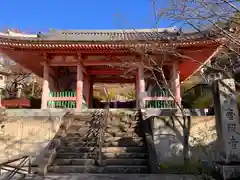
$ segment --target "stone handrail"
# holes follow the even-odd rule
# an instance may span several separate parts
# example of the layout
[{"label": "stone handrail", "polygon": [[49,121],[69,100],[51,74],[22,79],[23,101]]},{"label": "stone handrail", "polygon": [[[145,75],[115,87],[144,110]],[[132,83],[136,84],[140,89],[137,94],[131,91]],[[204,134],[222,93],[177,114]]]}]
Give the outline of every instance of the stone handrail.
[{"label": "stone handrail", "polygon": [[48,171],[48,167],[52,165],[56,158],[57,153],[57,149],[60,147],[61,143],[61,141],[60,136],[63,135],[72,123],[73,118],[73,114],[72,114],[68,112],[63,116],[62,121],[62,123],[56,135],[53,140],[49,143],[44,152],[42,156],[42,160],[39,164],[38,171],[37,169],[38,174],[42,175],[46,175]]},{"label": "stone handrail", "polygon": [[150,172],[153,173],[157,173],[159,169],[158,166],[158,159],[157,154],[155,148],[153,137],[153,134],[151,126],[152,124],[152,119],[150,118],[144,119],[143,117],[143,113],[140,109],[137,115],[140,120],[143,124],[144,129],[143,129],[145,136],[145,143],[146,143],[149,156],[149,160],[148,164],[150,168]]}]

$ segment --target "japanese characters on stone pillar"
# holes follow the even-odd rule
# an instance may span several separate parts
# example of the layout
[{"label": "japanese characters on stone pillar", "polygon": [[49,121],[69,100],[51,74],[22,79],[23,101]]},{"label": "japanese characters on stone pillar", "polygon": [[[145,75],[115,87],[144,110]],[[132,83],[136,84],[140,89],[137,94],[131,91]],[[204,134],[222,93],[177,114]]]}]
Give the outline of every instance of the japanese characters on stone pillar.
[{"label": "japanese characters on stone pillar", "polygon": [[[218,102],[215,99],[215,104],[219,102],[219,105],[218,110],[217,108],[215,112],[220,114],[219,115],[215,117],[218,118],[216,123],[219,123],[220,127],[220,137],[222,145],[222,151],[223,149],[225,156],[226,154],[225,161],[228,161],[227,162],[240,160],[240,137],[239,132],[240,134],[239,119],[239,113],[238,111],[236,97],[235,92],[236,92],[234,79],[222,79],[224,80],[219,80],[216,82],[218,94],[218,96],[216,99],[218,99]],[[217,107],[216,105],[215,108]]]}]

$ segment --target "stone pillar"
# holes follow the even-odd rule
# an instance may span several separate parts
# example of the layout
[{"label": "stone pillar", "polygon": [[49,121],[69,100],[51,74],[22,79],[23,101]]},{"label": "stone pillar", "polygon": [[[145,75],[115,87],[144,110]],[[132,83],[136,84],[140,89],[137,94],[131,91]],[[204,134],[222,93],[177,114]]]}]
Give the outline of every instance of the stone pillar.
[{"label": "stone pillar", "polygon": [[82,67],[79,63],[79,65],[77,65],[77,78],[76,93],[76,108],[78,109],[82,109],[83,97],[83,76]]},{"label": "stone pillar", "polygon": [[214,98],[216,106],[214,106],[216,110],[215,111],[218,125],[219,125],[218,131],[220,131],[220,133],[218,133],[220,136],[219,140],[222,147],[222,151],[223,151],[226,157],[225,156],[225,161],[229,162],[232,161],[240,161],[240,137],[239,135],[240,131],[239,118],[239,114],[237,104],[236,94],[235,83],[234,79],[226,79],[222,80],[218,80],[216,83],[215,81],[215,86],[217,86],[215,90],[219,92],[218,93],[214,93],[214,96],[219,96]]},{"label": "stone pillar", "polygon": [[180,104],[181,104],[181,95],[180,80],[180,76],[178,66],[178,62],[176,61],[175,60],[172,66],[172,90],[175,97],[177,103]]},{"label": "stone pillar", "polygon": [[144,99],[146,95],[145,88],[144,70],[144,68],[141,64],[138,69],[138,79],[137,77],[138,85],[138,108],[145,108],[145,101]]},{"label": "stone pillar", "polygon": [[47,109],[47,106],[49,94],[49,66],[46,61],[44,61],[43,66],[44,70],[43,71],[43,80],[42,95],[41,105],[41,109]]},{"label": "stone pillar", "polygon": [[222,166],[222,174],[224,179],[228,179],[237,177],[240,173],[240,165],[231,165],[231,162],[240,162],[240,138],[239,134],[240,132],[239,117],[239,113],[237,103],[235,84],[235,79],[224,79],[222,80],[218,80],[213,83],[214,110],[216,119],[216,126],[218,138],[217,140],[218,144],[217,148],[219,152],[217,152],[221,155],[219,160],[224,160],[227,164]]}]

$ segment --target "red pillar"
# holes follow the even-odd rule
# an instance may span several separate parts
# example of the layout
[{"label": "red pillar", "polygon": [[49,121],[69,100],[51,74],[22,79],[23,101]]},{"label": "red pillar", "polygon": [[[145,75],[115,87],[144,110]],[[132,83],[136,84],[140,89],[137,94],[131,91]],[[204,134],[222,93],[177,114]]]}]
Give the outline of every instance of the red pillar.
[{"label": "red pillar", "polygon": [[181,104],[181,96],[180,81],[180,77],[179,73],[178,62],[176,61],[175,60],[172,66],[172,87],[173,93],[175,96],[176,102],[179,104]]},{"label": "red pillar", "polygon": [[48,107],[47,108],[47,103],[49,95],[49,66],[46,61],[44,61],[43,66],[44,66],[43,79],[42,95],[41,105],[41,109],[47,109]]},{"label": "red pillar", "polygon": [[139,84],[138,80],[139,82],[138,74],[138,70],[137,70],[135,83],[136,97],[136,107],[138,110],[139,106]]},{"label": "red pillar", "polygon": [[0,88],[0,108],[4,107],[2,105],[2,88]]},{"label": "red pillar", "polygon": [[86,101],[86,107],[90,108],[89,107],[89,103],[90,97],[89,98],[90,92],[90,87],[89,78],[86,74],[86,76],[84,76],[84,86]]},{"label": "red pillar", "polygon": [[89,108],[93,108],[93,82],[90,81],[89,84]]},{"label": "red pillar", "polygon": [[79,63],[79,65],[77,65],[77,78],[76,93],[76,108],[78,109],[82,109],[83,95],[82,96],[83,90],[83,76],[82,67]]}]

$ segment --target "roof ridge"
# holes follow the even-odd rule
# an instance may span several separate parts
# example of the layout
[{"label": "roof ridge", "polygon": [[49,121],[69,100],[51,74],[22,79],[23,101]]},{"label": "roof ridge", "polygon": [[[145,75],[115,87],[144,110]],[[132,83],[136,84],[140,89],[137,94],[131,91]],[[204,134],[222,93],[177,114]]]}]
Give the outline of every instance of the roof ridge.
[{"label": "roof ridge", "polygon": [[74,30],[52,30],[53,33],[91,33],[89,34],[94,33],[130,33],[141,32],[145,33],[160,32],[165,32],[165,31],[169,32],[173,32],[173,33],[178,31],[179,30],[175,27],[170,27],[172,28],[160,28],[144,29],[112,29],[106,30],[108,29],[96,30],[92,29],[80,30],[72,29]]}]

